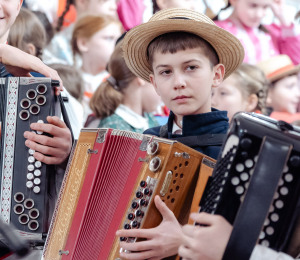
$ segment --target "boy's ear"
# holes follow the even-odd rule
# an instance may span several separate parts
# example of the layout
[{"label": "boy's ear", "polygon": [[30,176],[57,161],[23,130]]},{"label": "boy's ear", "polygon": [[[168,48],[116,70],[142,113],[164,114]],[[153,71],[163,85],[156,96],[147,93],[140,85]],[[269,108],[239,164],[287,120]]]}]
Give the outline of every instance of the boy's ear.
[{"label": "boy's ear", "polygon": [[31,55],[35,56],[36,54],[36,48],[32,43],[28,43],[26,46],[26,52],[30,54]]},{"label": "boy's ear", "polygon": [[160,92],[159,94],[157,86],[156,84],[154,74],[150,74],[149,76],[151,84],[152,84],[157,94],[160,96]]},{"label": "boy's ear", "polygon": [[258,102],[258,98],[256,94],[251,94],[248,99],[247,111],[250,112],[254,111],[257,106]]},{"label": "boy's ear", "polygon": [[219,64],[215,66],[214,65],[213,71],[214,75],[212,87],[218,87],[223,81],[225,74],[225,68],[223,64]]},{"label": "boy's ear", "polygon": [[83,38],[78,38],[77,40],[77,44],[78,48],[81,53],[85,53],[89,51],[89,49],[87,45],[87,39]]}]

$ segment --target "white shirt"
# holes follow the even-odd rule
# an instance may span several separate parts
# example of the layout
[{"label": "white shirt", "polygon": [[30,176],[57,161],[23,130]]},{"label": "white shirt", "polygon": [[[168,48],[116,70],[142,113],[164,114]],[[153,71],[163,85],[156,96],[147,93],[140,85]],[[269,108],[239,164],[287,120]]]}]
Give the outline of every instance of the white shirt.
[{"label": "white shirt", "polygon": [[250,260],[291,260],[295,259],[290,256],[281,252],[280,253],[275,251],[271,249],[260,245],[256,245],[252,253]]},{"label": "white shirt", "polygon": [[[182,135],[182,128],[181,128],[177,125],[175,121],[173,121],[172,134]],[[181,124],[182,126],[182,121],[180,122]]]}]

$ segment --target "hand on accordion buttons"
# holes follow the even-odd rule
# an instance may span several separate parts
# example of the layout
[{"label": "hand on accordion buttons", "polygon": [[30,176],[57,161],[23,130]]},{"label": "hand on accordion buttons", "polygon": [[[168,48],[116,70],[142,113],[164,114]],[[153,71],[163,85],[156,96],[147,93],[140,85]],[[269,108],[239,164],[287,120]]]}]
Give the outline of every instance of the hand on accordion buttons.
[{"label": "hand on accordion buttons", "polygon": [[63,84],[61,79],[56,71],[46,65],[38,58],[32,55],[26,53],[18,49],[13,47],[6,44],[0,44],[0,62],[5,65],[6,70],[14,76],[19,77],[32,77],[29,72],[37,72],[41,74],[54,80],[60,80],[60,87],[56,89],[56,95],[59,95],[60,91],[63,91]]},{"label": "hand on accordion buttons", "polygon": [[222,258],[228,242],[232,231],[232,227],[224,218],[220,216],[203,213],[192,213],[191,218],[196,222],[207,226],[201,226],[185,225],[183,228],[182,242],[178,252],[180,256],[184,259],[197,260],[221,260]]},{"label": "hand on accordion buttons", "polygon": [[28,131],[23,134],[26,139],[25,145],[29,148],[35,151],[34,155],[35,159],[44,163],[49,164],[55,164],[55,165],[63,163],[69,156],[72,146],[72,142],[71,135],[70,131],[62,120],[55,116],[53,117],[48,116],[47,120],[49,124],[37,123],[32,123],[30,127],[32,130],[39,131],[52,135],[54,137],[50,137],[45,135],[39,135]]},{"label": "hand on accordion buttons", "polygon": [[157,195],[155,198],[155,204],[162,216],[163,220],[159,226],[155,228],[149,229],[143,229],[121,230],[117,231],[117,236],[124,237],[134,237],[145,238],[148,240],[134,243],[121,242],[120,246],[122,249],[131,251],[133,253],[121,253],[121,257],[129,260],[134,259],[143,260],[141,259],[156,260],[161,259],[169,256],[176,255],[180,244],[180,240],[182,233],[182,228],[175,217],[173,213]]}]

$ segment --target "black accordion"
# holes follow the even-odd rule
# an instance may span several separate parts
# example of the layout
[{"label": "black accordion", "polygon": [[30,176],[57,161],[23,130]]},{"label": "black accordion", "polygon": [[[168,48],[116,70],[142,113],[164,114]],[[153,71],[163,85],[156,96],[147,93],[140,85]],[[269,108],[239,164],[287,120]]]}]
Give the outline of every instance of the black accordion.
[{"label": "black accordion", "polygon": [[200,212],[205,212],[222,216],[233,225],[233,230],[222,260],[236,259],[243,260],[249,259],[254,248],[257,243],[275,250],[287,253],[295,257],[300,253],[300,232],[299,228],[300,198],[300,128],[288,124],[282,121],[277,121],[265,116],[252,113],[238,113],[233,119],[225,142],[222,147],[217,163],[212,176],[209,180],[200,203]]},{"label": "black accordion", "polygon": [[[37,160],[33,157],[34,151],[25,146],[25,139],[23,135],[25,131],[31,131],[30,126],[31,123],[47,123],[47,116],[60,116],[61,110],[59,99],[55,94],[54,87],[59,86],[59,82],[46,78],[21,78],[12,77],[8,78],[0,78],[0,103],[1,107],[0,112],[1,130],[1,176],[0,180],[1,190],[0,199],[1,216],[3,221],[9,224],[13,224],[22,237],[31,241],[36,245],[43,242],[46,236],[51,219],[50,205],[55,198],[52,190],[55,180],[55,169],[53,165],[46,165]],[[45,134],[42,132],[35,132],[38,134]]]}]

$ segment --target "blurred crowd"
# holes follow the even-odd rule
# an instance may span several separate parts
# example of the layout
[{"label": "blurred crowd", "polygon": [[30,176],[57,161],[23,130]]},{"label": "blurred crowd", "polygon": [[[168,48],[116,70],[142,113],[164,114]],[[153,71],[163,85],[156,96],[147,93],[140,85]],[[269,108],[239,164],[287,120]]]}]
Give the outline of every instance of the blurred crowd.
[{"label": "blurred crowd", "polygon": [[[300,125],[300,93],[298,76],[300,68],[300,20],[298,15],[291,14],[291,10],[284,0],[213,0],[55,0],[25,0],[21,10],[10,30],[8,44],[37,57],[57,71],[63,81],[65,89],[62,94],[69,105],[68,110],[74,134],[77,138],[82,127],[106,127],[132,131],[141,133],[150,127],[165,124],[170,111],[162,102],[152,85],[133,74],[126,64],[122,54],[122,40],[127,31],[151,18],[151,14],[163,9],[177,7],[200,11],[212,18],[218,26],[235,35],[243,44],[245,51],[244,64],[222,83],[219,87],[212,90],[212,106],[217,109],[228,111],[229,121],[236,112],[243,111],[260,113],[295,124]],[[264,23],[266,17],[272,14],[272,23]],[[300,10],[300,3],[294,7]]]}]

